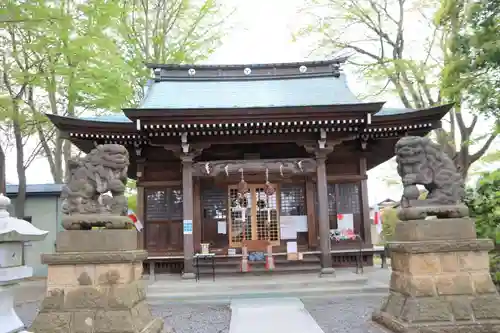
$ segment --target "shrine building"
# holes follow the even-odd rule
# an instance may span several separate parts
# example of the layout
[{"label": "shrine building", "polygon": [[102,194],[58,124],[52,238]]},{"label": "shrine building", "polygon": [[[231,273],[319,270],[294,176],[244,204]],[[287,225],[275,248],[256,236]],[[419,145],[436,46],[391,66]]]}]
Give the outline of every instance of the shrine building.
[{"label": "shrine building", "polygon": [[[131,162],[128,176],[137,180],[137,216],[145,227],[138,235],[140,243],[148,251],[150,263],[157,268],[177,269],[186,273],[193,273],[193,257],[203,249],[215,254],[216,269],[241,271],[242,250],[272,253],[276,270],[292,264],[298,268],[315,265],[320,269],[354,264],[356,253],[361,248],[364,265],[372,264],[373,249],[368,200],[367,171],[393,157],[395,143],[399,138],[409,135],[423,136],[441,126],[441,119],[452,106],[444,105],[421,110],[385,108],[383,102],[368,103],[360,100],[349,89],[341,66],[345,59],[314,62],[246,65],[192,65],[147,64],[154,74],[141,103],[137,107],[124,109],[121,114],[87,118],[77,118],[47,115],[64,136],[84,152],[89,152],[96,144],[113,143],[125,145],[129,150]],[[334,235],[353,235],[339,239]],[[252,269],[259,269],[257,261]]]}]

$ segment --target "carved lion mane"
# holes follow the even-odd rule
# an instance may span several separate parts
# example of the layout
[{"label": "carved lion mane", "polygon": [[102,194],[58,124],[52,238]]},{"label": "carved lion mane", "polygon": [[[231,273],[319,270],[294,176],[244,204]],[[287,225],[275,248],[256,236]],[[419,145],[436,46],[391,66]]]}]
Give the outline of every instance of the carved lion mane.
[{"label": "carved lion mane", "polygon": [[124,194],[126,187],[129,156],[127,149],[123,146],[114,144],[108,144],[104,145],[99,145],[83,158],[72,159],[69,163],[69,179],[67,184],[62,191],[62,197],[64,200],[62,207],[63,214],[67,215],[84,214],[107,214],[123,216],[127,214],[127,201]]},{"label": "carved lion mane", "polygon": [[[459,203],[463,197],[464,193],[464,181],[450,157],[428,138],[424,137],[409,136],[401,138],[396,144],[395,149],[396,160],[398,164],[397,170],[402,179],[404,189],[402,201],[403,206],[442,205],[455,205]],[[419,193],[416,187],[419,184],[424,186],[428,192],[426,200],[418,200]]]}]

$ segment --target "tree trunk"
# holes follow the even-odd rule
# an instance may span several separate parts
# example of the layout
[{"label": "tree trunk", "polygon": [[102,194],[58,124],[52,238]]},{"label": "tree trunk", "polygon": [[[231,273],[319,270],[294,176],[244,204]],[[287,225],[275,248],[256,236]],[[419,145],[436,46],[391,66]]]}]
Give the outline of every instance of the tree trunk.
[{"label": "tree trunk", "polygon": [[25,215],[26,188],[26,176],[24,164],[24,154],[23,147],[24,149],[23,141],[22,130],[20,122],[20,116],[18,106],[15,102],[14,108],[13,127],[15,140],[16,152],[16,160],[17,166],[16,166],[18,177],[19,184],[18,191],[15,203],[15,213],[16,217],[22,219]]},{"label": "tree trunk", "polygon": [[0,144],[0,193],[6,195],[6,179],[5,160],[5,154],[3,148]]}]

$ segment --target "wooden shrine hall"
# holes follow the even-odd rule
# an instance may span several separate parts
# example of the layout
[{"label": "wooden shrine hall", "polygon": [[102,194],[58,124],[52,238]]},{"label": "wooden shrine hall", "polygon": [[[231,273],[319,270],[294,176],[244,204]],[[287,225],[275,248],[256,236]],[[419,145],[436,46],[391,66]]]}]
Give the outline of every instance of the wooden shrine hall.
[{"label": "wooden shrine hall", "polygon": [[115,143],[125,145],[129,150],[131,158],[129,177],[137,180],[137,215],[145,227],[138,237],[157,268],[176,264],[186,277],[194,274],[193,257],[202,252],[214,255],[216,268],[227,267],[236,272],[242,270],[243,262],[260,262],[263,255],[273,257],[275,268],[289,264],[305,267],[313,263],[325,273],[335,266],[354,264],[353,252],[362,247],[364,264],[371,264],[373,248],[368,204],[367,171],[393,157],[395,143],[400,137],[408,135],[424,135],[441,126],[441,119],[452,106],[444,105],[421,110],[385,108],[383,102],[369,103],[361,101],[351,92],[341,66],[345,58],[325,61],[275,64],[241,65],[181,65],[147,64],[154,74],[138,107],[123,109],[123,113],[89,118],[77,118],[47,115],[63,135],[84,152],[89,152],[96,144]]}]

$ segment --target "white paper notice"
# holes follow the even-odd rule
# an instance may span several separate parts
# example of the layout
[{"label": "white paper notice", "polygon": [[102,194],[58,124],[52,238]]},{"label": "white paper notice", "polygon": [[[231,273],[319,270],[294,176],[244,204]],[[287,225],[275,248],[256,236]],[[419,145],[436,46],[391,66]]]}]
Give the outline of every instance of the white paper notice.
[{"label": "white paper notice", "polygon": [[353,214],[338,214],[337,217],[337,229],[342,230],[346,230],[351,229],[349,230],[354,230],[353,219]]},{"label": "white paper notice", "polygon": [[296,253],[298,252],[297,243],[298,242],[289,241],[291,242],[287,242],[287,253]]},{"label": "white paper notice", "polygon": [[227,232],[227,225],[226,221],[218,221],[217,230],[218,230],[218,234],[226,234]]},{"label": "white paper notice", "polygon": [[283,225],[280,229],[280,238],[283,240],[292,239],[296,239],[297,237],[297,233],[294,227],[287,226],[283,227]]},{"label": "white paper notice", "polygon": [[281,216],[280,219],[280,238],[284,240],[289,239],[296,239],[297,237],[297,230],[295,218],[297,216]]},{"label": "white paper notice", "polygon": [[307,232],[308,230],[307,216],[305,215],[302,215],[298,216],[293,216],[294,218],[295,225],[297,233],[298,232]]}]

